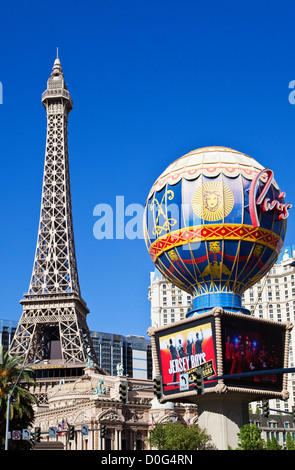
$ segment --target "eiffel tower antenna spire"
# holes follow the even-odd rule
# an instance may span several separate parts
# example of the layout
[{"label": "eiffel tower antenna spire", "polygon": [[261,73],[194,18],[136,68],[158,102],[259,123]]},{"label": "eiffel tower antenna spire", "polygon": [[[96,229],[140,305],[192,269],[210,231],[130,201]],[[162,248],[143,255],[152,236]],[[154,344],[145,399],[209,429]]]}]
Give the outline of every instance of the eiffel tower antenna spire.
[{"label": "eiffel tower antenna spire", "polygon": [[47,131],[43,182],[39,226],[33,269],[29,289],[20,302],[23,307],[23,312],[10,347],[10,355],[17,354],[23,358],[24,364],[32,362],[37,359],[41,361],[59,360],[63,364],[84,364],[90,361],[96,362],[95,354],[86,320],[89,310],[81,296],[76,259],[72,213],[69,162],[67,131],[68,116],[73,107],[72,99],[66,86],[57,48],[57,57],[54,62],[52,72],[47,82],[47,88],[42,95],[42,101],[47,113]]}]

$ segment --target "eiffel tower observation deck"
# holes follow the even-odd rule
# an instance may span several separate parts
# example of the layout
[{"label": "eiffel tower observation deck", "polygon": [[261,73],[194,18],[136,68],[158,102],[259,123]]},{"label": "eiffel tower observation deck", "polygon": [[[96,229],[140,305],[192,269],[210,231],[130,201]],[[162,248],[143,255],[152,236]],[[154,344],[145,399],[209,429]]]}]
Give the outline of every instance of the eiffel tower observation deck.
[{"label": "eiffel tower observation deck", "polygon": [[10,354],[21,356],[25,364],[39,360],[41,365],[65,367],[83,366],[87,363],[97,363],[86,320],[89,310],[81,296],[79,282],[75,249],[72,213],[68,145],[67,132],[68,116],[73,107],[72,99],[65,83],[60,60],[57,54],[52,71],[47,83],[47,88],[42,95],[42,101],[47,113],[47,132],[43,183],[39,226],[34,263],[29,289],[20,302],[23,307],[23,312],[10,348]]}]

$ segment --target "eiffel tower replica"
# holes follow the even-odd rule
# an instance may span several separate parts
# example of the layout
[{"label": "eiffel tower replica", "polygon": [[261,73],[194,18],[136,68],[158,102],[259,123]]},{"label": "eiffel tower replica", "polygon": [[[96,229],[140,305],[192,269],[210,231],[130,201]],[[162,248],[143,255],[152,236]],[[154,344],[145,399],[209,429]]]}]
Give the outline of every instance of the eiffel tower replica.
[{"label": "eiffel tower replica", "polygon": [[39,227],[35,256],[29,291],[20,302],[24,309],[10,347],[10,354],[22,356],[24,365],[38,360],[44,368],[60,367],[80,369],[81,373],[86,364],[97,364],[96,358],[86,320],[89,310],[81,296],[78,276],[74,238],[72,214],[67,132],[68,116],[73,107],[72,100],[64,80],[63,70],[57,53],[51,75],[47,82],[47,89],[42,95],[42,102],[47,112],[47,133],[44,172]]}]

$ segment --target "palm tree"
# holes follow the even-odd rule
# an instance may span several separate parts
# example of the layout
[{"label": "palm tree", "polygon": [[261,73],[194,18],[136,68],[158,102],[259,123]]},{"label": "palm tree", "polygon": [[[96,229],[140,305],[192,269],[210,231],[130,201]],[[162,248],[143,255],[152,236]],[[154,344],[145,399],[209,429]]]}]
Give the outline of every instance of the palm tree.
[{"label": "palm tree", "polygon": [[[7,408],[8,403],[10,402],[9,411],[9,430],[19,430],[30,427],[33,423],[34,419],[34,412],[32,407],[33,403],[37,403],[37,398],[28,391],[28,386],[35,385],[33,378],[34,370],[28,367],[21,367],[23,359],[18,356],[10,356],[1,346],[0,351],[0,449],[4,449],[5,443],[6,428]],[[30,448],[30,441],[10,441],[9,449],[25,449]],[[7,399],[11,395],[10,400]]]}]

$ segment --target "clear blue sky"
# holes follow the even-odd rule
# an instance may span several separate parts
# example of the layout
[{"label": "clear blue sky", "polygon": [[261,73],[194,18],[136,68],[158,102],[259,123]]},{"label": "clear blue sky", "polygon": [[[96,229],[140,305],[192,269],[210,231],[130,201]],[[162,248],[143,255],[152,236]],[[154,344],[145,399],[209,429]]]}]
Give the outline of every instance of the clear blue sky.
[{"label": "clear blue sky", "polygon": [[93,209],[99,202],[115,206],[116,196],[124,196],[126,206],[131,203],[144,204],[152,184],[169,163],[188,152],[199,147],[218,145],[234,148],[256,158],[260,163],[273,169],[281,189],[286,191],[288,201],[293,202],[287,235],[287,243],[294,243],[295,209],[294,157],[295,153],[295,106],[289,103],[289,82],[295,79],[294,39],[295,1],[231,0],[181,0],[119,0],[28,2],[2,0],[0,8],[1,27],[0,32],[0,80],[3,85],[3,102],[0,106],[1,203],[2,229],[0,233],[1,287],[1,318],[19,320],[22,311],[19,301],[28,289],[32,270],[38,227],[45,147],[46,115],[40,99],[53,65],[57,45],[65,77],[75,105],[69,119],[69,148],[75,240],[82,295],[91,311],[88,317],[89,329],[124,334],[145,335],[150,323],[150,304],[148,300],[148,287],[152,265],[143,240],[97,240],[93,235],[94,218]]}]

